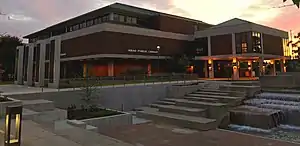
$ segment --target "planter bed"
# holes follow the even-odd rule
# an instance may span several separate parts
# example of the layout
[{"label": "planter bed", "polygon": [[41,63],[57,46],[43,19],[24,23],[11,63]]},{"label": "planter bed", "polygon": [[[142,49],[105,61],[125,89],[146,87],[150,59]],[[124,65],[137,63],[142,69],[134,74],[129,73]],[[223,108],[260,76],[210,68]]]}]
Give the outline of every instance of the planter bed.
[{"label": "planter bed", "polygon": [[79,120],[95,118],[110,116],[116,115],[123,114],[123,113],[111,110],[100,108],[96,108],[92,111],[88,109],[68,109],[67,116],[68,119],[71,120]]}]

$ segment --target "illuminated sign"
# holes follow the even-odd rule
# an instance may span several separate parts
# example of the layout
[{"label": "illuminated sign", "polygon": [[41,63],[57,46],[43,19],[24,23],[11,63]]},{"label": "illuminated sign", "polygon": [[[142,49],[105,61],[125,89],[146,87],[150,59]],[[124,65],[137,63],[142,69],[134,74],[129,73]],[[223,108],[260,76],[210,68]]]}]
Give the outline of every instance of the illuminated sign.
[{"label": "illuminated sign", "polygon": [[128,52],[137,53],[147,53],[152,54],[156,54],[159,52],[156,50],[149,50],[135,49],[128,49]]}]

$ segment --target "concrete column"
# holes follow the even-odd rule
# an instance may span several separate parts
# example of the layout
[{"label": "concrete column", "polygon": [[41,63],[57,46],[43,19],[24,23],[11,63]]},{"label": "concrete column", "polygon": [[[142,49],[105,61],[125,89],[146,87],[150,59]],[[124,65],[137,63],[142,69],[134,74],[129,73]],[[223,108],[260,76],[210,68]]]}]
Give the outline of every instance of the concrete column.
[{"label": "concrete column", "polygon": [[210,79],[214,78],[214,69],[213,60],[209,59],[211,60],[208,60],[209,73],[207,74],[209,74],[209,78],[212,78]]},{"label": "concrete column", "polygon": [[211,49],[211,38],[212,37],[208,36],[208,56],[212,56]]},{"label": "concrete column", "polygon": [[281,72],[286,72],[285,61],[286,60],[280,60],[280,66]]},{"label": "concrete column", "polygon": [[44,71],[45,73],[45,64],[46,48],[46,41],[42,41],[40,44],[40,52],[39,56],[40,54],[39,67],[39,81],[38,86],[43,87],[44,85],[45,75]]},{"label": "concrete column", "polygon": [[29,85],[27,86],[32,86],[33,84],[33,77],[32,79],[33,75],[33,64],[34,48],[34,44],[33,43],[29,44],[28,58],[27,67],[27,82],[23,84]]},{"label": "concrete column", "polygon": [[109,15],[109,20],[112,21],[113,21],[114,17],[114,15],[115,14],[111,13]]},{"label": "concrete column", "polygon": [[252,61],[248,61],[248,70],[251,78],[252,76],[253,78],[252,71]]},{"label": "concrete column", "polygon": [[264,64],[264,58],[261,56],[259,59],[259,68],[260,76],[263,76],[265,73],[265,68],[263,64]]},{"label": "concrete column", "polygon": [[276,73],[275,60],[271,60],[270,64],[271,62],[271,75],[274,75],[275,77]]},{"label": "concrete column", "polygon": [[206,61],[205,60],[204,67],[205,78],[208,78],[209,77],[208,72],[208,62]]},{"label": "concrete column", "polygon": [[17,55],[18,55],[18,59],[16,63],[17,67],[17,72],[16,76],[17,74],[16,80],[17,78],[16,84],[23,84],[23,66],[24,68],[23,62],[24,50],[25,46],[18,46],[17,49],[19,51]]},{"label": "concrete column", "polygon": [[51,40],[55,40],[55,45],[54,60],[53,79],[53,83],[49,83],[48,86],[51,88],[59,88],[60,74],[60,63],[61,47],[61,37],[57,36],[58,37],[54,37],[50,39],[50,41],[51,43]]},{"label": "concrete column", "polygon": [[233,73],[232,78],[234,80],[239,80],[239,72],[238,67],[239,63],[235,57],[232,62],[233,69]]},{"label": "concrete column", "polygon": [[114,62],[110,62],[109,64],[108,62],[108,76],[114,76]]},{"label": "concrete column", "polygon": [[150,62],[147,66],[148,76],[151,76],[152,72],[152,69],[151,64]]},{"label": "concrete column", "polygon": [[236,46],[235,33],[232,33],[232,54],[235,55],[236,55]]}]

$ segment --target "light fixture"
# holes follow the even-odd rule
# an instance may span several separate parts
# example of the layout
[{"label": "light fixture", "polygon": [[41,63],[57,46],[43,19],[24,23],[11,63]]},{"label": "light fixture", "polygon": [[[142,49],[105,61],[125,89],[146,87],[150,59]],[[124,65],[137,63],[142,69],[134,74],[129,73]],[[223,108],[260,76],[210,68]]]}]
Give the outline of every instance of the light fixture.
[{"label": "light fixture", "polygon": [[[22,106],[20,105],[18,106],[9,106],[6,108],[5,125],[4,142],[4,146],[20,146],[21,144],[21,134],[22,116]],[[13,139],[11,136],[11,128],[12,120],[15,116],[15,134]]]}]

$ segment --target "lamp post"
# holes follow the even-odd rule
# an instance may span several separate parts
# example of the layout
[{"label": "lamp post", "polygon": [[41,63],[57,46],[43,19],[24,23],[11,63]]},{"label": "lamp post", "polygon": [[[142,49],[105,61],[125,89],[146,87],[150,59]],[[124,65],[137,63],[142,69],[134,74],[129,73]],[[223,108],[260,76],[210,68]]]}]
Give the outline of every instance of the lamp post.
[{"label": "lamp post", "polygon": [[158,52],[157,51],[158,57],[158,72],[159,74],[160,66],[160,61],[159,63],[160,56],[159,52],[160,50],[160,46],[159,45],[156,47]]},{"label": "lamp post", "polygon": [[[6,108],[5,125],[4,142],[4,146],[20,146],[21,144],[21,134],[22,116],[22,106],[20,105],[16,106],[9,106]],[[11,136],[12,126],[12,119],[15,118],[15,134],[13,139]]]}]

